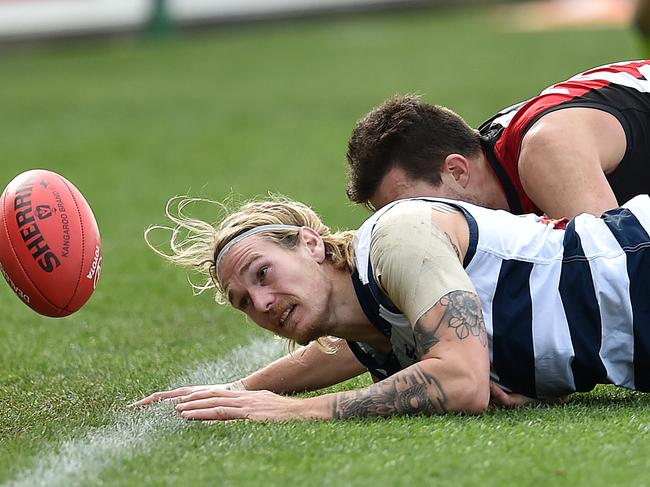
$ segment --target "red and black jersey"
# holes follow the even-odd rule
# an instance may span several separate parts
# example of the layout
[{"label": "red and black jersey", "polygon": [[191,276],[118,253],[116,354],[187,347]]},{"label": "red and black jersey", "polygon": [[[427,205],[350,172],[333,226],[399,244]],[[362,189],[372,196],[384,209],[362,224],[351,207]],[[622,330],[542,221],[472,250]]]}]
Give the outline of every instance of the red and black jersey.
[{"label": "red and black jersey", "polygon": [[625,154],[618,166],[607,178],[619,203],[627,201],[637,194],[650,193],[650,60],[621,62],[595,68],[579,74],[567,80],[551,86],[532,99],[517,104],[503,110],[482,124],[479,128],[485,153],[505,192],[512,213],[542,213],[524,192],[518,173],[518,161],[522,140],[528,129],[543,116],[554,111],[566,108],[584,107],[602,110],[612,114],[619,120],[626,134],[627,146]]}]

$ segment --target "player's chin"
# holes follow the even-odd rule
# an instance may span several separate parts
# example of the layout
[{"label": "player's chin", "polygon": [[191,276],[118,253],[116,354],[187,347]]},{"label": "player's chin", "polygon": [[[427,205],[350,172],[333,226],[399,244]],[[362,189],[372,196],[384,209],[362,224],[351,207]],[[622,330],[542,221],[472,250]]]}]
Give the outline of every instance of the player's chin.
[{"label": "player's chin", "polygon": [[297,312],[292,313],[281,331],[282,335],[294,341],[301,346],[305,346],[319,338],[327,335],[320,325],[324,320],[321,315],[314,313],[310,313],[308,308],[304,307],[300,307]]},{"label": "player's chin", "polygon": [[306,326],[302,327],[296,327],[295,332],[292,338],[295,342],[302,346],[305,346],[314,341],[326,335],[322,334],[317,329]]},{"label": "player's chin", "polygon": [[299,345],[303,346],[309,343],[311,340],[303,333],[293,330],[293,333],[288,334],[284,335],[286,339],[287,338],[293,341]]}]

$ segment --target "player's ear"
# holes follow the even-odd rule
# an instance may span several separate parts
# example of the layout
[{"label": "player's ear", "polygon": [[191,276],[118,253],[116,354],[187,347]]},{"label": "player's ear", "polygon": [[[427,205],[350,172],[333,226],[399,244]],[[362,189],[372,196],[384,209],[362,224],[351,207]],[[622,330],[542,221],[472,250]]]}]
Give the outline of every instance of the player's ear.
[{"label": "player's ear", "polygon": [[299,240],[299,244],[304,245],[306,249],[312,256],[316,262],[321,263],[325,261],[325,246],[321,235],[310,227],[303,226],[299,230],[298,236]]},{"label": "player's ear", "polygon": [[462,155],[454,153],[448,155],[445,159],[443,169],[444,171],[449,173],[460,187],[466,188],[469,183],[470,173],[470,165],[468,159]]}]

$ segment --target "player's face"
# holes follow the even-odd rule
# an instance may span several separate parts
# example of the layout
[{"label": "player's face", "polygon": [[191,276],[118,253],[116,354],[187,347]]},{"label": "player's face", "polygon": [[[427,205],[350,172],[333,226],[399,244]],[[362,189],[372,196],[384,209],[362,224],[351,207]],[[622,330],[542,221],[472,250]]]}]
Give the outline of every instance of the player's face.
[{"label": "player's face", "polygon": [[332,285],[324,270],[324,256],[311,241],[305,241],[301,234],[298,245],[292,249],[287,249],[259,235],[251,236],[234,245],[222,260],[219,272],[224,289],[231,304],[245,313],[260,326],[286,338],[291,338],[300,344],[305,344],[327,334],[322,329],[329,319],[328,305],[331,295]]}]

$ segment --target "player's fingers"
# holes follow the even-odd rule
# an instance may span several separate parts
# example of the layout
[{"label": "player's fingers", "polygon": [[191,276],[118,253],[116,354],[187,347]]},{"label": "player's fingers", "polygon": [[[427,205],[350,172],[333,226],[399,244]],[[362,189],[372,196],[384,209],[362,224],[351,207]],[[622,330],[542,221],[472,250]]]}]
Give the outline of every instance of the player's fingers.
[{"label": "player's fingers", "polygon": [[490,381],[490,403],[494,405],[504,406],[508,404],[509,399],[507,394],[497,385],[494,382]]},{"label": "player's fingers", "polygon": [[496,399],[492,404],[503,407],[514,408],[524,406],[536,402],[536,400],[520,394],[514,393],[507,393],[503,392],[503,396]]},{"label": "player's fingers", "polygon": [[523,406],[536,402],[536,400],[520,394],[510,394],[510,403],[509,405],[513,407]]},{"label": "player's fingers", "polygon": [[232,391],[224,389],[208,388],[192,392],[179,398],[181,403],[202,399],[213,397],[239,397],[242,393],[239,391]]},{"label": "player's fingers", "polygon": [[534,402],[534,400],[523,395],[515,393],[506,393],[500,386],[493,382],[490,382],[490,403],[497,406],[508,407],[518,407]]},{"label": "player's fingers", "polygon": [[129,407],[138,407],[148,405],[155,402],[165,399],[175,398],[189,394],[196,390],[196,388],[191,386],[187,386],[171,390],[163,391],[159,391],[152,394],[140,400],[130,404]]},{"label": "player's fingers", "polygon": [[216,407],[241,407],[242,403],[241,398],[225,397],[209,397],[211,398],[198,399],[188,402],[179,403],[176,407],[176,411],[183,411]]},{"label": "player's fingers", "polygon": [[161,399],[160,393],[156,392],[142,399],[132,403],[127,406],[132,408],[137,407],[145,406],[158,401]]},{"label": "player's fingers", "polygon": [[181,416],[186,419],[191,420],[212,421],[216,420],[223,421],[241,419],[247,419],[248,415],[242,408],[222,407],[212,407],[210,408],[189,410],[181,412]]},{"label": "player's fingers", "polygon": [[189,388],[182,388],[186,389],[170,397],[164,398],[163,401],[169,403],[176,404],[182,402],[183,398],[191,394],[201,391],[205,391],[211,388],[211,386],[194,386]]}]

